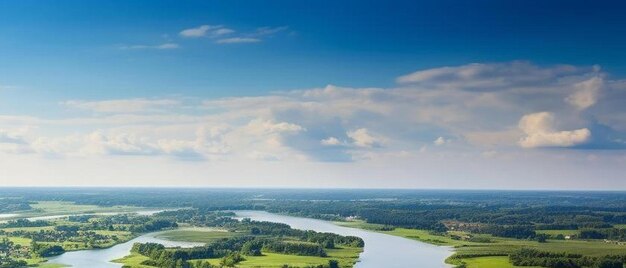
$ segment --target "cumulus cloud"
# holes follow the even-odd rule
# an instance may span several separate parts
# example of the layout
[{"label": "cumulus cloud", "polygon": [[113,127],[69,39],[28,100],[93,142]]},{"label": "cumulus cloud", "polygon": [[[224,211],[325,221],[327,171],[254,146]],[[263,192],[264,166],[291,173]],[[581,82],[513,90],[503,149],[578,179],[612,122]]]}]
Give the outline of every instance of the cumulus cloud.
[{"label": "cumulus cloud", "polygon": [[355,130],[346,132],[346,135],[350,138],[351,138],[354,144],[355,145],[359,147],[368,147],[379,146],[384,142],[383,138],[372,135],[366,128],[360,128]]},{"label": "cumulus cloud", "polygon": [[589,129],[585,128],[567,131],[558,131],[554,130],[554,115],[548,112],[540,112],[523,116],[519,122],[519,127],[527,136],[521,139],[519,143],[521,147],[527,148],[546,147],[569,147],[587,142],[591,137],[591,133]]},{"label": "cumulus cloud", "polygon": [[568,96],[565,100],[570,104],[577,108],[582,110],[590,107],[597,102],[598,95],[604,83],[602,78],[598,77],[594,77],[584,81],[580,82],[574,85],[576,92]]}]

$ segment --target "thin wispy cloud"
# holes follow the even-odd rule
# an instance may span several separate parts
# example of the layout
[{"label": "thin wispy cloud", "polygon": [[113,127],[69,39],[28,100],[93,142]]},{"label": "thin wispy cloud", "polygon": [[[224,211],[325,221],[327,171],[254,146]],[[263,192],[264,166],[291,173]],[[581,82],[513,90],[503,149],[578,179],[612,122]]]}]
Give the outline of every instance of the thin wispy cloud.
[{"label": "thin wispy cloud", "polygon": [[261,42],[261,39],[256,38],[242,37],[232,37],[234,38],[229,38],[221,39],[217,40],[216,43],[221,44],[228,44],[247,43],[256,43]]},{"label": "thin wispy cloud", "polygon": [[263,27],[257,28],[257,30],[253,33],[250,35],[255,36],[263,36],[272,35],[286,30],[289,28],[286,26],[282,26],[278,27]]},{"label": "thin wispy cloud", "polygon": [[221,25],[203,25],[196,27],[182,30],[179,35],[184,38],[208,38],[214,40],[215,43],[220,44],[236,44],[255,43],[262,42],[264,38],[270,37],[276,34],[284,31],[288,29],[288,26],[272,27],[260,27],[251,32],[239,32]]},{"label": "thin wispy cloud", "polygon": [[203,25],[196,27],[182,30],[179,34],[181,37],[188,38],[213,37],[213,38],[235,33],[235,31],[222,25]]},{"label": "thin wispy cloud", "polygon": [[176,49],[180,48],[180,45],[176,43],[162,43],[164,44],[152,45],[138,45],[120,46],[119,48],[123,50],[142,50],[146,49],[163,50],[167,50]]}]

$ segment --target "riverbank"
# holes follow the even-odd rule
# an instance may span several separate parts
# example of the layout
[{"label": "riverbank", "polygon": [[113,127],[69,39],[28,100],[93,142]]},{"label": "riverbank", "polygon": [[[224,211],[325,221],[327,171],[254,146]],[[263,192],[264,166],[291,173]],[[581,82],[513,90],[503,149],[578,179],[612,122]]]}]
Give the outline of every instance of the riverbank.
[{"label": "riverbank", "polygon": [[464,239],[470,235],[466,232],[450,231],[445,235],[433,234],[426,230],[399,228],[389,230],[382,225],[366,223],[359,220],[351,221],[333,222],[338,225],[392,235],[436,245],[451,247],[454,253],[446,259],[446,263],[457,266],[464,265],[468,268],[480,268],[487,267],[510,268],[519,267],[510,264],[508,255],[522,248],[528,248],[557,253],[565,252],[590,256],[601,257],[607,255],[614,255],[623,254],[625,247],[619,245],[607,243],[599,240],[556,240],[550,239],[542,243],[531,240],[496,237],[484,234],[472,234],[475,241],[485,241],[483,242],[475,242]]}]

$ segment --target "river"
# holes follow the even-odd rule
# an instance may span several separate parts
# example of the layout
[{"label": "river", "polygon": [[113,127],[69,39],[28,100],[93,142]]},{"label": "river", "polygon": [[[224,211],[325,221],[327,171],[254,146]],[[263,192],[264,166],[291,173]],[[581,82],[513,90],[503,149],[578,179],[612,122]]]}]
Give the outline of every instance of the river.
[{"label": "river", "polygon": [[[237,218],[251,218],[252,220],[278,222],[287,224],[296,229],[312,230],[320,232],[327,232],[360,237],[365,241],[365,246],[355,267],[360,268],[442,268],[451,266],[444,264],[444,260],[453,253],[449,247],[442,247],[400,237],[359,229],[339,226],[327,221],[281,215],[260,211],[236,211]],[[160,233],[156,232],[143,235],[124,243],[105,249],[84,250],[69,252],[49,259],[49,263],[56,263],[70,265],[74,267],[107,268],[121,267],[121,264],[111,263],[110,260],[121,258],[129,254],[134,242],[152,242],[159,243],[169,246],[190,247],[202,244],[197,243],[168,241],[155,237]]]},{"label": "river", "polygon": [[442,247],[400,237],[359,229],[339,226],[327,221],[281,215],[260,211],[237,211],[236,213],[239,218],[248,218],[259,221],[267,221],[283,223],[287,224],[296,229],[312,230],[320,232],[329,232],[344,235],[356,236],[362,238],[365,243],[364,249],[355,268],[431,268],[453,267],[444,263],[444,260],[454,252],[448,247]]},{"label": "river", "polygon": [[128,255],[134,243],[145,243],[150,242],[163,244],[167,247],[187,247],[200,246],[204,245],[203,243],[181,242],[171,241],[162,239],[155,237],[161,232],[153,232],[135,238],[127,242],[104,249],[100,249],[84,250],[67,252],[58,256],[50,257],[48,263],[53,263],[69,265],[73,267],[107,268],[118,268],[123,266],[121,264],[109,262],[112,260],[121,258]]}]

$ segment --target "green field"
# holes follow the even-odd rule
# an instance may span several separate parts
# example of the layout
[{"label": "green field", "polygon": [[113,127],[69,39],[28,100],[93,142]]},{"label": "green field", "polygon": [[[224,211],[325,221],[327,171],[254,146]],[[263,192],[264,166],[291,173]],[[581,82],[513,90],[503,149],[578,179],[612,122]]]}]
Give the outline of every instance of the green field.
[{"label": "green field", "polygon": [[148,266],[140,264],[144,261],[149,259],[148,257],[141,255],[137,253],[131,253],[131,254],[122,258],[114,260],[112,260],[112,262],[119,263],[132,268],[152,268],[152,266]]},{"label": "green field", "polygon": [[166,231],[157,235],[156,237],[167,240],[176,241],[194,242],[209,243],[219,239],[228,238],[236,236],[241,235],[240,233],[230,232],[223,230],[212,228],[185,228],[181,229]]},{"label": "green field", "polygon": [[40,201],[29,205],[34,209],[20,214],[20,217],[45,216],[54,215],[76,214],[93,213],[120,212],[132,212],[137,211],[141,207],[123,206],[118,206],[104,207],[93,205],[89,205],[75,204],[74,202],[54,201]]},{"label": "green field", "polygon": [[361,251],[361,248],[343,248],[341,249],[333,249],[327,250],[328,257],[301,256],[281,254],[269,253],[264,253],[264,256],[260,256],[246,257],[246,260],[240,263],[237,267],[264,267],[271,268],[282,267],[285,263],[293,267],[304,267],[327,264],[330,259],[339,260],[340,267],[352,267],[356,262]]},{"label": "green field", "polygon": [[63,215],[87,214],[94,213],[103,213],[126,212],[131,213],[143,209],[142,207],[124,206],[115,206],[107,207],[92,205],[87,205],[77,204],[73,202],[57,201],[40,201],[29,204],[32,208],[31,210],[21,211],[15,211],[16,216],[12,217],[4,218],[1,220],[6,221],[14,219],[36,217]]},{"label": "green field", "polygon": [[[510,268],[521,267],[519,266],[515,266],[509,263],[508,257],[504,256],[492,256],[488,257],[467,258],[463,260],[465,263],[467,268]],[[525,268],[535,268],[535,266],[525,266]]]}]

